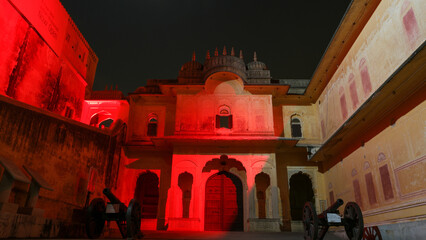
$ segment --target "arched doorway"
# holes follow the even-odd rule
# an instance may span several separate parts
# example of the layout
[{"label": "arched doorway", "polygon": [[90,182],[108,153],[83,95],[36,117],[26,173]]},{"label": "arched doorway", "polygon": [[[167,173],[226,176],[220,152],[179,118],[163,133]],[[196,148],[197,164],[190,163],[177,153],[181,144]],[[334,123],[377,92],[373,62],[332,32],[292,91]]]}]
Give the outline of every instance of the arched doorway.
[{"label": "arched doorway", "polygon": [[308,174],[306,174],[301,172],[295,174],[291,176],[290,181],[290,199],[291,217],[293,221],[302,221],[302,210],[304,205],[307,201],[311,201],[315,203],[313,190],[312,186],[312,182]]},{"label": "arched doorway", "polygon": [[213,175],[207,180],[205,194],[205,222],[204,229],[207,231],[243,231],[243,198],[242,183],[239,178],[228,172],[222,171]]},{"label": "arched doorway", "polygon": [[142,218],[149,219],[157,219],[157,213],[159,197],[159,180],[156,174],[152,172],[148,171],[145,173],[143,173],[138,177],[135,190],[134,197],[136,199],[141,203],[142,207]]}]

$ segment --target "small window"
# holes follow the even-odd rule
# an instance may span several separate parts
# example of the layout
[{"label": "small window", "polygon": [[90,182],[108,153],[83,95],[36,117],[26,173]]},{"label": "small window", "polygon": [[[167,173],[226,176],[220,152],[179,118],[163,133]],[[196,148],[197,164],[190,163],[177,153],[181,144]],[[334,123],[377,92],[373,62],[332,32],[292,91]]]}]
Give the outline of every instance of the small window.
[{"label": "small window", "polygon": [[230,111],[229,107],[224,105],[219,108],[219,113],[220,114],[216,115],[216,128],[224,128],[231,129],[233,126],[233,119],[231,113],[230,115]]},{"label": "small window", "polygon": [[151,117],[148,122],[147,131],[147,136],[157,136],[157,130],[158,122],[157,117]]},{"label": "small window", "polygon": [[67,106],[66,105],[65,116],[65,117],[70,118],[72,118],[74,113],[74,111],[71,107]]},{"label": "small window", "polygon": [[298,118],[292,118],[291,121],[291,133],[292,137],[302,137],[301,122]]}]

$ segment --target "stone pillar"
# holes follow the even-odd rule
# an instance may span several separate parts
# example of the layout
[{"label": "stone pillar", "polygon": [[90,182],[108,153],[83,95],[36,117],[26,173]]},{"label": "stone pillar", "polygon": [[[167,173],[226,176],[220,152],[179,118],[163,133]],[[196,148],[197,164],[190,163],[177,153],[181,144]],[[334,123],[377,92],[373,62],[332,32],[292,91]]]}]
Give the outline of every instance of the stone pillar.
[{"label": "stone pillar", "polygon": [[256,203],[255,196],[256,190],[254,184],[253,186],[249,193],[249,219],[252,219],[257,217],[256,214]]},{"label": "stone pillar", "polygon": [[278,187],[274,186],[271,186],[271,190],[270,188],[271,194],[271,202],[272,214],[272,218],[277,219],[279,219],[280,218],[279,213],[279,194]]}]

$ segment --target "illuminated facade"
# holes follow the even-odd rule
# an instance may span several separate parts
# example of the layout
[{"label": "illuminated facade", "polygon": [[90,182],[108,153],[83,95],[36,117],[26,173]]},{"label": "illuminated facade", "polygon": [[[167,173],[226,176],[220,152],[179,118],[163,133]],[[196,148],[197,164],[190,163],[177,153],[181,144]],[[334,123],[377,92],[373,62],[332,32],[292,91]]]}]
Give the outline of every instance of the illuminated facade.
[{"label": "illuminated facade", "polygon": [[[11,49],[0,54],[1,113],[0,146],[4,151],[1,156],[10,159],[18,166],[32,166],[53,186],[54,195],[41,191],[38,207],[45,209],[44,218],[67,221],[73,218],[72,208],[83,208],[87,200],[102,196],[101,190],[107,186],[126,204],[134,197],[142,202],[142,229],[173,230],[301,231],[301,208],[306,200],[314,201],[317,211],[322,211],[339,197],[346,202],[355,201],[362,207],[366,227],[378,226],[384,239],[395,236],[421,239],[426,216],[425,149],[425,73],[426,8],[421,0],[412,0],[353,2],[348,10],[306,89],[302,87],[305,80],[280,80],[271,78],[270,70],[254,54],[253,61],[246,63],[241,51],[237,54],[233,48],[206,54],[203,64],[194,58],[182,66],[175,80],[152,79],[125,98],[119,90],[91,91],[96,57],[79,34],[80,43],[71,44],[74,35],[65,33],[65,29],[78,32],[74,25],[58,24],[62,18],[53,20],[63,37],[59,44],[51,39],[52,31],[45,31],[43,18],[32,18],[32,12],[16,1],[1,1],[0,29],[6,37],[0,40]],[[13,188],[10,202],[22,206],[22,196],[27,190],[22,186]],[[52,0],[46,7],[40,1],[33,1],[39,12],[54,11],[57,2]],[[75,61],[83,56],[93,56],[93,64],[79,65]],[[86,46],[86,53],[70,55],[77,47]],[[46,56],[49,60],[47,66],[37,60]]]}]

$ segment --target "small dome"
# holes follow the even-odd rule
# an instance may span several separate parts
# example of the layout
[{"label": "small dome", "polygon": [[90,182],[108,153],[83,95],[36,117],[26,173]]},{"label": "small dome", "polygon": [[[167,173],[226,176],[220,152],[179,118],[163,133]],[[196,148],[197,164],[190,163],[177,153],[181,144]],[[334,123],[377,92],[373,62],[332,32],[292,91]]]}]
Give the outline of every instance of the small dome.
[{"label": "small dome", "polygon": [[267,70],[266,64],[262,62],[256,61],[254,61],[247,64],[248,71],[249,70]]},{"label": "small dome", "polygon": [[192,72],[202,71],[203,67],[204,66],[200,63],[196,61],[196,57],[195,52],[194,50],[192,57],[192,60],[188,62],[183,65],[182,66],[180,70],[180,76],[181,74],[181,73],[185,73]]},{"label": "small dome", "polygon": [[202,70],[203,66],[202,64],[194,60],[189,62],[188,62],[183,65],[182,66],[180,71],[186,71],[184,72],[191,71],[198,71]]},{"label": "small dome", "polygon": [[258,61],[257,60],[256,52],[254,52],[254,61],[251,62],[247,64],[247,65],[248,70],[267,70],[267,67],[265,63]]}]

